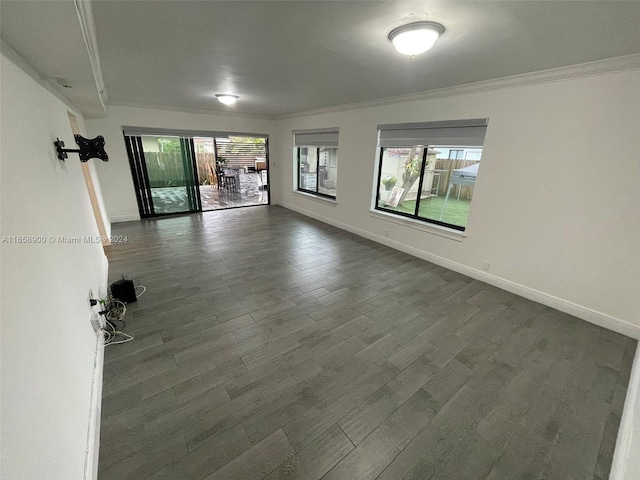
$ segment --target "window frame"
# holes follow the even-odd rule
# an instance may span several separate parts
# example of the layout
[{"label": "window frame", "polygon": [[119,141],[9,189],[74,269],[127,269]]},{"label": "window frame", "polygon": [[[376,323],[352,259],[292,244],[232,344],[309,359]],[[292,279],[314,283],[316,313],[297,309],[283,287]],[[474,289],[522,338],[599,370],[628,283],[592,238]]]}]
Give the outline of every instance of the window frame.
[{"label": "window frame", "polygon": [[[376,196],[374,206],[374,210],[424,223],[455,230],[464,233],[466,230],[466,226],[452,224],[435,219],[426,218],[418,215],[421,199],[419,193],[416,199],[416,206],[413,213],[409,213],[386,208],[380,206],[380,187],[382,179],[382,165],[384,153],[386,149],[399,147],[393,147],[387,146],[385,147],[379,147],[379,155],[377,169],[378,167],[376,189]],[[420,169],[420,175],[418,181],[418,192],[422,192],[424,176],[427,163],[427,155],[429,148],[434,148],[441,147],[441,145],[415,145],[422,147],[422,157]],[[451,150],[457,150],[456,146],[452,146]],[[483,146],[473,147],[483,149]],[[413,146],[400,148],[413,148]]]},{"label": "window frame", "polygon": [[[378,124],[378,143],[379,157],[377,161],[377,181],[375,185],[375,198],[372,211],[378,211],[389,215],[407,219],[418,223],[455,231],[462,233],[466,232],[467,225],[457,225],[419,215],[423,184],[430,148],[448,148],[450,157],[452,151],[456,151],[456,156],[465,149],[478,148],[484,151],[484,142],[489,118],[473,118],[467,119],[388,124]],[[388,148],[396,148],[413,149],[422,147],[422,157],[415,209],[412,213],[394,210],[380,206],[383,165],[383,157]]]},{"label": "window frame", "polygon": [[[420,194],[416,200],[416,207],[412,213],[401,212],[380,206],[380,186],[382,183],[382,159],[384,155],[385,149],[395,147],[380,147],[380,155],[378,161],[378,181],[376,185],[376,200],[374,205],[374,209],[383,212],[401,217],[409,218],[421,222],[434,224],[443,227],[450,228],[464,232],[466,227],[452,224],[418,216],[420,209]],[[418,178],[418,192],[422,192],[422,187],[424,176],[424,171],[427,165],[427,156],[428,144],[422,147],[422,160],[420,166],[420,175]]]},{"label": "window frame", "polygon": [[[336,199],[336,195],[331,195],[323,193],[318,191],[319,186],[319,182],[320,150],[323,148],[335,148],[337,151],[337,147],[309,146],[296,146],[297,164],[297,186],[296,191],[317,196],[334,200]],[[300,150],[303,148],[310,149],[316,149],[316,169],[315,173],[316,177],[316,191],[307,189],[301,187],[301,177],[300,173],[301,159],[301,154]]]},{"label": "window frame", "polygon": [[[335,202],[337,197],[337,171],[339,163],[339,128],[335,127],[327,128],[293,131],[294,163],[296,167],[296,177],[294,183],[294,192],[313,196]],[[335,152],[330,154],[331,156],[335,154],[335,183],[336,187],[330,189],[323,187],[327,190],[334,190],[336,194],[325,193],[320,190],[320,175],[321,153],[323,149]],[[302,187],[301,164],[301,149],[310,150],[315,150],[316,155],[315,162],[315,190]],[[327,159],[328,163],[325,167],[329,173],[332,160]]]},{"label": "window frame", "polygon": [[[452,160],[461,160],[463,159],[458,156],[459,153],[464,152],[464,149],[456,148],[454,149],[450,149],[449,155],[449,159]],[[452,156],[453,151],[454,152],[457,154],[454,156]]]}]

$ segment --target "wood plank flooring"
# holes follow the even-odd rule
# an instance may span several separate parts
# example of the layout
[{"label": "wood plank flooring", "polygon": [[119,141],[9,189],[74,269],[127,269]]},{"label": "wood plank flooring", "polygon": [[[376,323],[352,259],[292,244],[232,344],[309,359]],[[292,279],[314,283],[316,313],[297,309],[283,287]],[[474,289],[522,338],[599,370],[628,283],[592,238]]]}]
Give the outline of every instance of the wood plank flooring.
[{"label": "wood plank flooring", "polygon": [[441,479],[607,479],[636,343],[630,339],[437,266],[273,205],[114,225],[113,234],[128,236],[128,242],[108,248],[111,282],[123,274],[148,288],[139,301],[128,306],[125,331],[135,336],[135,341],[106,348],[99,474],[100,480],[219,479]]}]

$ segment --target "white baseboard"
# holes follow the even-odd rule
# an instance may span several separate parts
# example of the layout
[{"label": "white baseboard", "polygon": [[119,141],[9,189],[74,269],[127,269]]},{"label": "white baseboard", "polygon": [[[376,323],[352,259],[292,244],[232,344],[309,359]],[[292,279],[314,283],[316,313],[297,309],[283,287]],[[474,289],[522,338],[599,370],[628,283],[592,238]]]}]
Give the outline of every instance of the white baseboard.
[{"label": "white baseboard", "polygon": [[139,215],[135,214],[136,215],[129,215],[115,216],[110,218],[111,223],[119,223],[133,221],[137,221],[141,219]]},{"label": "white baseboard", "polygon": [[637,347],[634,361],[622,415],[615,448],[609,480],[637,480],[640,470],[640,457],[637,452],[640,452],[640,348]]},{"label": "white baseboard", "polygon": [[96,346],[91,393],[87,439],[87,446],[85,452],[85,457],[84,480],[97,480],[98,476],[98,468],[100,437],[101,408],[104,359],[104,347],[105,349],[104,337],[101,332],[96,332]]},{"label": "white baseboard", "polygon": [[640,339],[640,326],[636,326],[607,314],[585,307],[549,294],[470,267],[387,238],[352,226],[287,203],[281,203],[280,206],[368,239],[457,272],[536,302],[550,307],[605,328],[635,339]]},{"label": "white baseboard", "polygon": [[[98,468],[100,437],[101,411],[103,381],[104,353],[105,345],[104,336],[101,331],[96,333],[96,347],[94,357],[94,366],[92,376],[90,407],[89,411],[87,441],[85,452],[85,459],[84,480],[97,480],[98,476]],[[99,298],[106,298],[108,286],[109,261],[107,256],[103,255],[102,267],[103,283],[99,287]]]}]

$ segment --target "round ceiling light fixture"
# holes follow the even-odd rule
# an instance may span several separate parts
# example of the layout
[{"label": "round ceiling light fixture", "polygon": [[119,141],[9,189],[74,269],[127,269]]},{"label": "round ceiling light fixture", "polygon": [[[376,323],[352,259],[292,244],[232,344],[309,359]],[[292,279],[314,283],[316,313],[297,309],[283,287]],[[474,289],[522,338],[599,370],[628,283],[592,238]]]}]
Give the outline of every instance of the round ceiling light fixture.
[{"label": "round ceiling light fixture", "polygon": [[215,94],[216,98],[222,103],[226,105],[234,105],[239,97],[237,95],[225,94]]},{"label": "round ceiling light fixture", "polygon": [[414,56],[429,50],[434,44],[439,37],[445,30],[442,25],[434,22],[425,21],[421,21],[401,26],[396,28],[390,32],[388,37],[391,42],[399,53]]}]

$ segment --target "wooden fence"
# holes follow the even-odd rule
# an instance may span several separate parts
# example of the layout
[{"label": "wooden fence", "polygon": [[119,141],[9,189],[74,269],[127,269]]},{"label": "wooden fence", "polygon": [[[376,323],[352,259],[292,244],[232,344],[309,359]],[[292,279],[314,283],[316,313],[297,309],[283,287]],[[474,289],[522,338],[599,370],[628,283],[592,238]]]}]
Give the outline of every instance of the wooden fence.
[{"label": "wooden fence", "polygon": [[[479,161],[471,160],[460,160],[436,159],[435,169],[439,174],[439,184],[437,176],[434,178],[433,187],[435,189],[437,185],[437,196],[446,196],[447,190],[449,186],[454,170],[467,167],[475,164]],[[452,198],[458,198],[458,193],[460,193],[459,198],[469,200],[472,198],[473,190],[473,186],[459,185],[454,185],[449,196]]]},{"label": "wooden fence", "polygon": [[240,139],[236,139],[230,143],[219,141],[216,144],[216,152],[218,159],[224,158],[226,162],[225,167],[239,169],[248,168],[256,168],[256,158],[260,158],[264,160],[266,157],[266,145],[264,142],[260,143],[256,143],[249,141],[240,141]]},{"label": "wooden fence", "polygon": [[[185,175],[181,152],[145,152],[144,155],[151,188],[170,187],[180,187],[186,185]],[[215,183],[215,179],[213,173],[215,170],[215,153],[200,152],[202,153],[196,153],[196,160],[199,184],[206,185]],[[247,167],[255,167],[255,157],[247,155],[241,156],[228,157],[225,165],[227,168],[240,169]]]},{"label": "wooden fence", "polygon": [[186,185],[186,179],[181,152],[145,152],[144,155],[150,186],[153,188],[170,187],[180,187]]},{"label": "wooden fence", "polygon": [[[216,157],[214,153],[196,153],[198,175],[199,181],[201,185],[214,184],[216,180],[214,175],[216,162],[215,163]],[[236,155],[234,156],[224,157],[225,159],[224,167],[227,168],[234,169],[255,168],[256,165],[255,160],[256,157],[251,155]]]},{"label": "wooden fence", "polygon": [[[224,157],[226,160],[225,166],[228,168],[241,169],[247,167],[255,168],[256,164],[256,156],[248,155],[238,155],[233,157]],[[260,157],[264,159],[264,156]]]},{"label": "wooden fence", "polygon": [[199,185],[210,185],[215,183],[215,179],[213,173],[215,170],[215,153],[199,152],[201,153],[196,153],[196,157]]}]

